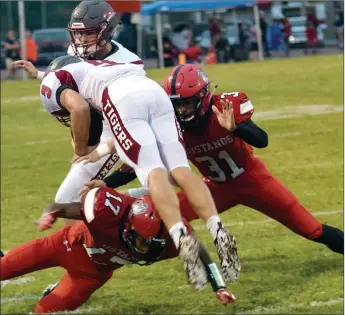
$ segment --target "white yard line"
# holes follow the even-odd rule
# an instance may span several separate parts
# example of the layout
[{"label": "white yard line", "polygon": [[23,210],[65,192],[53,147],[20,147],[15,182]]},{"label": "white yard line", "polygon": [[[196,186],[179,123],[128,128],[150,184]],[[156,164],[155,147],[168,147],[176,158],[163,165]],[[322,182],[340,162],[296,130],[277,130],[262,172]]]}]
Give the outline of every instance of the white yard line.
[{"label": "white yard line", "polygon": [[62,137],[64,138],[60,138],[53,140],[47,140],[31,141],[25,142],[24,145],[35,145],[46,144],[52,142],[61,142],[70,141],[71,139],[71,137]]},{"label": "white yard line", "polygon": [[34,280],[35,278],[31,276],[27,277],[23,277],[18,279],[8,280],[1,281],[1,287],[3,287],[9,284],[20,285],[25,284]]},{"label": "white yard line", "polygon": [[292,310],[298,308],[313,308],[333,305],[344,302],[344,298],[336,298],[326,301],[312,301],[311,303],[307,304],[291,304],[287,306],[275,307],[260,307],[250,310],[248,310],[242,313],[235,313],[238,314],[259,314],[268,313],[277,314],[281,312]]},{"label": "white yard line", "polygon": [[314,104],[316,105],[310,105],[290,106],[280,107],[276,110],[260,111],[255,112],[253,116],[253,121],[262,121],[271,120],[284,119],[304,116],[305,115],[320,115],[343,112],[343,105]]},{"label": "white yard line", "polygon": [[[227,227],[239,226],[248,225],[258,225],[270,223],[274,222],[278,222],[270,218],[269,218],[264,220],[246,221],[238,221],[227,223],[225,221],[224,225]],[[343,210],[331,210],[333,211],[316,212],[312,212],[313,215],[316,216],[322,216],[338,214],[343,213]],[[206,229],[205,225],[197,225],[192,227],[196,230],[202,230]]]},{"label": "white yard line", "polygon": [[24,97],[10,98],[1,99],[1,104],[16,103],[21,103],[31,101],[36,101],[40,100],[40,97],[38,96],[22,96]]},{"label": "white yard line", "polygon": [[40,295],[25,295],[23,296],[16,296],[8,298],[5,298],[1,297],[1,305],[10,303],[15,302],[23,301],[28,300],[38,300],[40,297]]}]

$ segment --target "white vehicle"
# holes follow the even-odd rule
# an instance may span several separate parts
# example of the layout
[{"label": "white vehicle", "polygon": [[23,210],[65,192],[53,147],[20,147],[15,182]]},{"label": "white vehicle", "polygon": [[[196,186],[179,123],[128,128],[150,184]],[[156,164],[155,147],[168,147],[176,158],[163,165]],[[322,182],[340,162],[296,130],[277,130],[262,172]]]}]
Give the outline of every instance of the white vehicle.
[{"label": "white vehicle", "polygon": [[[271,15],[279,18],[284,16],[288,18],[291,24],[291,35],[289,38],[290,45],[304,45],[307,41],[306,35],[305,33],[307,20],[306,19],[306,14],[308,10],[312,8],[315,13],[315,16],[320,20],[326,20],[326,6],[323,2],[318,3],[298,1],[281,1],[279,2],[273,2],[271,9]],[[323,31],[327,26],[324,24],[320,24],[317,28],[318,38],[322,46],[324,39],[324,35]]]},{"label": "white vehicle", "polygon": [[[305,34],[307,20],[305,16],[301,16],[299,17],[294,17],[288,18],[291,24],[291,34],[289,38],[289,41],[291,45],[298,44],[303,44],[307,42],[306,33]],[[324,36],[323,29],[328,26],[324,24],[320,24],[317,28],[318,38],[321,43],[322,44],[324,40]]]}]

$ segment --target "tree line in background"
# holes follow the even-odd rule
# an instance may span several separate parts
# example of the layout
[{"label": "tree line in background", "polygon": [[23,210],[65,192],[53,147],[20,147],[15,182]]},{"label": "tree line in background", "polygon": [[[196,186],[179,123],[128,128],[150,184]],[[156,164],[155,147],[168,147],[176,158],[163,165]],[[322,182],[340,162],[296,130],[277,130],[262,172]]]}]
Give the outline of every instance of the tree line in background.
[{"label": "tree line in background", "polygon": [[[80,1],[46,1],[42,3],[42,1],[25,1],[25,10],[26,28],[33,31],[34,30],[44,28],[67,27],[72,10],[78,5]],[[19,32],[18,1],[0,1],[1,26],[0,37],[2,39],[6,38],[7,32],[10,29],[14,29],[17,33]]]}]

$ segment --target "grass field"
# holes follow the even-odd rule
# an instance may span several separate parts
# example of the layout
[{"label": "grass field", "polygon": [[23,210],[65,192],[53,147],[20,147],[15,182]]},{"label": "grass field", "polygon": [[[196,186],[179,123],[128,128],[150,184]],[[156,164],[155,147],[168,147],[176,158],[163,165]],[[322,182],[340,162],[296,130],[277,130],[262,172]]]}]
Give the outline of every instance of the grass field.
[{"label": "grass field", "polygon": [[[132,266],[123,268],[81,308],[80,313],[119,314],[242,314],[344,314],[343,270],[344,264],[343,257],[330,251],[325,247],[303,239],[275,222],[271,222],[263,215],[245,207],[236,207],[222,214],[222,218],[237,237],[242,264],[242,271],[238,283],[230,288],[239,301],[233,306],[225,308],[218,303],[210,286],[200,293],[187,286],[182,269],[182,262],[176,259],[158,263],[149,267]],[[213,66],[205,68],[214,84],[219,84],[218,91],[246,91],[257,109],[253,119],[269,134],[269,147],[255,152],[267,163],[271,171],[287,185],[321,222],[343,228],[343,55],[334,55],[275,60],[259,63],[243,63]],[[43,207],[53,199],[57,189],[67,173],[72,154],[68,130],[43,111],[38,96],[38,81],[15,82],[1,82],[1,249],[7,250],[28,240],[43,236],[35,230],[33,221],[39,217]],[[32,312],[39,294],[46,285],[56,282],[63,273],[63,269],[49,269],[1,284],[1,314]],[[203,229],[201,221],[195,221],[192,226],[199,227],[198,234],[216,259],[216,252],[208,233]],[[161,82],[167,70],[148,71],[149,76]],[[137,181],[130,186],[138,186]]]}]

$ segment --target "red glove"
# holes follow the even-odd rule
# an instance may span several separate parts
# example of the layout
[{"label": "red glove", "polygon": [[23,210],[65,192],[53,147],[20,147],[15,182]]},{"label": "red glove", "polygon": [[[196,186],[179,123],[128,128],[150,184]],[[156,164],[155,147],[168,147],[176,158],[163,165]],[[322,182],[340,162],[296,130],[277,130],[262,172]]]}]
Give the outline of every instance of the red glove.
[{"label": "red glove", "polygon": [[46,230],[52,228],[53,224],[55,223],[57,219],[57,215],[60,211],[61,210],[57,210],[47,213],[45,213],[36,221],[35,222],[38,227],[38,231],[41,232]]},{"label": "red glove", "polygon": [[218,298],[224,306],[231,304],[236,302],[236,297],[226,289],[219,289],[216,293]]}]

